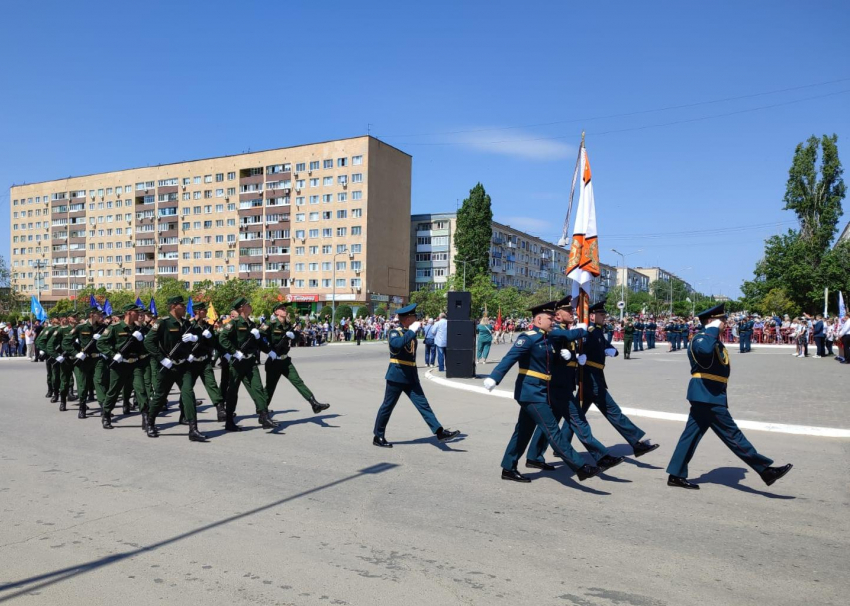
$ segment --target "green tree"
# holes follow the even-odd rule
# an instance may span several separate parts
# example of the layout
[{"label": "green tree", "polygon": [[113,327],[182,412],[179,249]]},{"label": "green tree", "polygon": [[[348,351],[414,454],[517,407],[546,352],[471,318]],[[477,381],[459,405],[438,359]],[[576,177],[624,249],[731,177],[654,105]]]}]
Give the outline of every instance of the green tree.
[{"label": "green tree", "polygon": [[436,318],[441,313],[446,311],[446,304],[447,291],[444,289],[428,288],[411,293],[410,298],[410,303],[417,303],[417,313],[422,315]]},{"label": "green tree", "polygon": [[0,255],[0,313],[6,312],[19,311],[23,299],[13,286],[11,279],[11,273],[10,269],[2,255]]},{"label": "green tree", "polygon": [[353,313],[351,307],[347,305],[340,305],[336,307],[335,322],[339,322],[343,318],[347,319],[351,319],[353,317]]},{"label": "green tree", "polygon": [[384,318],[388,317],[387,316],[387,311],[386,307],[382,306],[378,306],[374,311],[374,315]]},{"label": "green tree", "polygon": [[253,290],[250,295],[250,302],[253,309],[253,315],[258,316],[265,316],[267,319],[271,317],[273,308],[281,302],[282,296],[277,287],[266,287],[264,288],[257,288]]},{"label": "green tree", "polygon": [[[487,195],[483,185],[479,182],[470,192],[457,214],[457,229],[454,237],[457,251],[456,256],[456,271],[462,276],[465,269],[467,287],[478,275],[487,275],[489,271],[489,254],[492,235],[492,223],[493,215],[491,205],[491,197]],[[458,285],[463,286],[459,281]]]},{"label": "green tree", "polygon": [[330,319],[333,313],[332,307],[328,305],[323,306],[317,315],[323,322],[326,318]]},{"label": "green tree", "polygon": [[514,287],[510,287],[498,289],[495,298],[493,315],[497,315],[500,308],[504,319],[509,316],[515,318],[520,317],[525,315],[528,308],[526,295]]},{"label": "green tree", "polygon": [[757,310],[763,314],[773,315],[777,314],[781,316],[785,314],[796,314],[797,310],[796,305],[784,289],[778,288],[773,289],[765,296]]},{"label": "green tree", "polygon": [[364,305],[357,308],[356,316],[358,319],[362,319],[366,318],[370,315],[369,310],[367,306]]},{"label": "green tree", "polygon": [[[258,288],[255,282],[236,279],[226,279],[223,284],[215,286],[214,288],[206,293],[213,304],[217,312],[225,315],[229,313],[233,302],[240,297],[245,297],[249,299]],[[159,297],[157,297],[157,303],[159,306]]]}]

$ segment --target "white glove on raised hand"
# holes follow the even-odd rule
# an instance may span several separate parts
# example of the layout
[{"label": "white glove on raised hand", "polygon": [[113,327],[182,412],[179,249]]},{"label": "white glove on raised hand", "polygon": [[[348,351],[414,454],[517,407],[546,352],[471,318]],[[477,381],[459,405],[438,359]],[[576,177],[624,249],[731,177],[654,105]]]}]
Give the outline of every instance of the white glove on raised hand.
[{"label": "white glove on raised hand", "polygon": [[99,340],[102,336],[101,334],[97,333],[95,333],[92,337],[95,341]]},{"label": "white glove on raised hand", "polygon": [[615,357],[619,354],[618,350],[612,347],[608,347],[610,348],[606,348],[604,352],[606,356],[611,357]]},{"label": "white glove on raised hand", "polygon": [[242,361],[244,358],[245,357],[243,353],[242,352],[237,350],[234,355],[234,356],[238,361]]},{"label": "white glove on raised hand", "polygon": [[484,379],[483,385],[488,391],[492,391],[495,387],[496,385],[496,381],[489,377]]},{"label": "white glove on raised hand", "polygon": [[139,331],[133,331],[132,336],[138,341],[142,341],[144,337],[144,335]]},{"label": "white glove on raised hand", "polygon": [[81,352],[80,352],[76,354],[75,358],[79,360],[83,360],[87,357],[85,353]]},{"label": "white glove on raised hand", "polygon": [[587,357],[585,354],[581,354],[577,356],[578,365],[582,366],[586,365]]},{"label": "white glove on raised hand", "polygon": [[159,363],[162,365],[167,369],[171,369],[173,365],[173,361],[169,358],[165,358]]},{"label": "white glove on raised hand", "polygon": [[577,329],[582,329],[587,330],[588,327],[586,323],[578,323],[573,327]]},{"label": "white glove on raised hand", "polygon": [[253,328],[250,332],[254,337],[255,339],[259,339],[260,337],[260,333],[258,329],[257,328]]},{"label": "white glove on raised hand", "polygon": [[62,363],[65,361],[65,357],[61,355],[60,355],[56,357],[57,362]]},{"label": "white glove on raised hand", "polygon": [[123,356],[119,353],[118,353],[113,356],[113,360],[118,363],[124,362],[123,361]]},{"label": "white glove on raised hand", "polygon": [[291,340],[295,338],[295,336],[293,332],[290,331],[285,333],[285,336]]},{"label": "white glove on raised hand", "polygon": [[268,355],[268,357],[270,360],[274,360],[278,359],[278,356],[275,351],[270,351]]},{"label": "white glove on raised hand", "polygon": [[420,321],[416,321],[410,325],[408,329],[412,331],[417,332],[421,325]]},{"label": "white glove on raised hand", "polygon": [[204,338],[209,339],[212,337],[212,333],[209,330],[205,329],[202,333],[202,335]]},{"label": "white glove on raised hand", "polygon": [[190,363],[195,361],[195,357],[194,356],[190,354],[187,359],[188,362]]},{"label": "white glove on raised hand", "polygon": [[195,335],[188,333],[187,333],[182,336],[182,343],[197,342],[199,338]]},{"label": "white glove on raised hand", "polygon": [[570,360],[572,357],[570,350],[566,349],[561,349],[560,352],[560,356],[565,360]]}]

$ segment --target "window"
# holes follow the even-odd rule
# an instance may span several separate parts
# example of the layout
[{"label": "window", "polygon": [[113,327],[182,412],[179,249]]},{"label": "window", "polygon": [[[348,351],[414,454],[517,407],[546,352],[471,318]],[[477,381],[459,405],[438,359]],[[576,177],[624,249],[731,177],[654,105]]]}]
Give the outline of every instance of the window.
[{"label": "window", "polygon": [[305,230],[297,230],[296,229],[295,234],[296,239],[305,239]]},{"label": "window", "polygon": [[354,271],[361,271],[362,263],[361,261],[351,261],[351,269]]},{"label": "window", "polygon": [[344,271],[346,270],[347,262],[343,261],[337,261],[335,265],[336,265],[336,270],[339,271]]},{"label": "window", "polygon": [[348,163],[348,159],[344,157],[342,158],[338,158],[337,161],[337,167],[346,167]]},{"label": "window", "polygon": [[222,173],[217,173],[215,176],[215,181],[218,182],[223,182],[224,180],[224,174]]},{"label": "window", "polygon": [[350,280],[350,284],[352,288],[358,288],[358,290],[361,286],[361,279],[359,278],[353,278],[351,279]]},{"label": "window", "polygon": [[360,253],[361,253],[362,245],[360,244],[352,244],[351,247],[351,252],[355,254]]},{"label": "window", "polygon": [[357,155],[359,156],[353,156],[352,159],[352,165],[362,165],[363,161],[363,156],[361,155]]},{"label": "window", "polygon": [[322,231],[322,237],[324,238],[328,238],[332,237],[332,228],[324,228]]},{"label": "window", "polygon": [[228,172],[227,175],[227,179],[228,181],[233,180],[236,178],[236,173],[234,172]]},{"label": "window", "polygon": [[223,197],[224,195],[224,190],[223,188],[219,188],[215,190],[215,196],[218,197]]},{"label": "window", "polygon": [[319,230],[317,229],[311,229],[308,234],[310,238],[318,238],[319,232]]},{"label": "window", "polygon": [[358,236],[362,234],[362,227],[360,226],[352,226],[351,231],[351,235],[354,236]]},{"label": "window", "polygon": [[310,204],[318,204],[319,202],[319,196],[317,195],[311,195],[309,198]]},{"label": "window", "polygon": [[351,179],[352,183],[362,183],[362,177],[363,177],[362,173],[355,173],[351,175]]},{"label": "window", "polygon": [[309,213],[309,219],[311,222],[314,221],[318,221],[319,219],[319,212],[313,212]]},{"label": "window", "polygon": [[323,186],[332,186],[333,184],[333,177],[331,176],[327,176],[323,178]]},{"label": "window", "polygon": [[313,170],[318,170],[320,165],[320,161],[311,161],[309,165],[309,169],[312,171]]},{"label": "window", "polygon": [[358,208],[356,209],[352,209],[352,212],[351,217],[354,218],[361,218],[362,216],[362,209]]},{"label": "window", "polygon": [[295,218],[296,216],[296,222],[304,222],[306,217],[305,213],[296,213]]},{"label": "window", "polygon": [[295,181],[295,185],[296,189],[303,189],[305,186],[305,180],[303,179],[298,179]]},{"label": "window", "polygon": [[348,247],[344,244],[338,244],[336,250],[337,254],[346,252]]},{"label": "window", "polygon": [[333,167],[333,160],[331,159],[327,159],[323,161],[323,168],[326,169],[332,169]]},{"label": "window", "polygon": [[319,185],[319,178],[310,178],[310,187],[318,187]]},{"label": "window", "polygon": [[337,194],[337,201],[340,202],[346,202],[347,200],[347,192],[341,192]]},{"label": "window", "polygon": [[212,175],[205,175],[204,178],[204,183],[212,183]]},{"label": "window", "polygon": [[323,245],[322,248],[322,253],[325,254],[331,254],[332,252],[332,246],[330,245]]},{"label": "window", "polygon": [[294,264],[294,271],[297,272],[303,272],[305,268],[305,263],[301,262]]},{"label": "window", "polygon": [[339,176],[338,177],[338,184],[341,185],[347,185],[347,176],[345,175],[341,175]]},{"label": "window", "polygon": [[318,263],[314,262],[312,262],[308,264],[308,270],[312,272],[318,271]]},{"label": "window", "polygon": [[352,194],[352,200],[361,200],[362,198],[362,192],[360,191],[353,191]]},{"label": "window", "polygon": [[322,202],[325,203],[331,203],[333,200],[333,195],[331,194],[323,194],[322,197]]}]

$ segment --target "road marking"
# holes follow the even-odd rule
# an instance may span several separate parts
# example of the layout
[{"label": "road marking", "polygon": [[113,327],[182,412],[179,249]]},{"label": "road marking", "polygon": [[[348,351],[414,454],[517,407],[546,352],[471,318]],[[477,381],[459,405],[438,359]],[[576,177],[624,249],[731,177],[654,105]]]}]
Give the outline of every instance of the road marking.
[{"label": "road marking", "polygon": [[[799,435],[806,435],[820,437],[850,438],[850,429],[797,425],[741,420],[736,420],[737,425],[742,429]],[[513,393],[505,390],[495,390],[491,392],[481,386],[460,383],[434,375],[432,369],[425,374],[426,378],[440,385],[455,389],[513,400]],[[673,421],[686,422],[688,418],[686,414],[622,407],[620,408],[626,415]],[[594,405],[593,412],[600,413]]]}]

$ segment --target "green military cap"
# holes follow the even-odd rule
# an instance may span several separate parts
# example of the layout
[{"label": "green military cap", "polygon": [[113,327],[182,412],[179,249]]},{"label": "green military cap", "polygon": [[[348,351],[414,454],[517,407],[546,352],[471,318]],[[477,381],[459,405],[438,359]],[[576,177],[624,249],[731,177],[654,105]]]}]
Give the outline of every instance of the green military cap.
[{"label": "green military cap", "polygon": [[276,311],[280,309],[285,309],[287,305],[285,302],[281,302],[279,303],[273,307],[273,312]]},{"label": "green military cap", "polygon": [[232,310],[237,310],[237,311],[244,305],[248,303],[247,299],[244,297],[238,297],[233,303],[231,307]]},{"label": "green military cap", "polygon": [[194,302],[193,305],[193,311],[197,312],[198,311],[206,311],[209,305],[205,302]]},{"label": "green military cap", "polygon": [[141,308],[135,304],[131,303],[126,305],[122,308],[122,313],[126,313],[134,311],[139,311]]},{"label": "green military cap", "polygon": [[92,306],[88,309],[87,314],[97,313],[101,313],[102,311],[101,309],[96,306]]},{"label": "green military cap", "polygon": [[169,305],[181,305],[185,303],[185,302],[184,298],[180,295],[176,295],[167,299],[166,303]]}]

